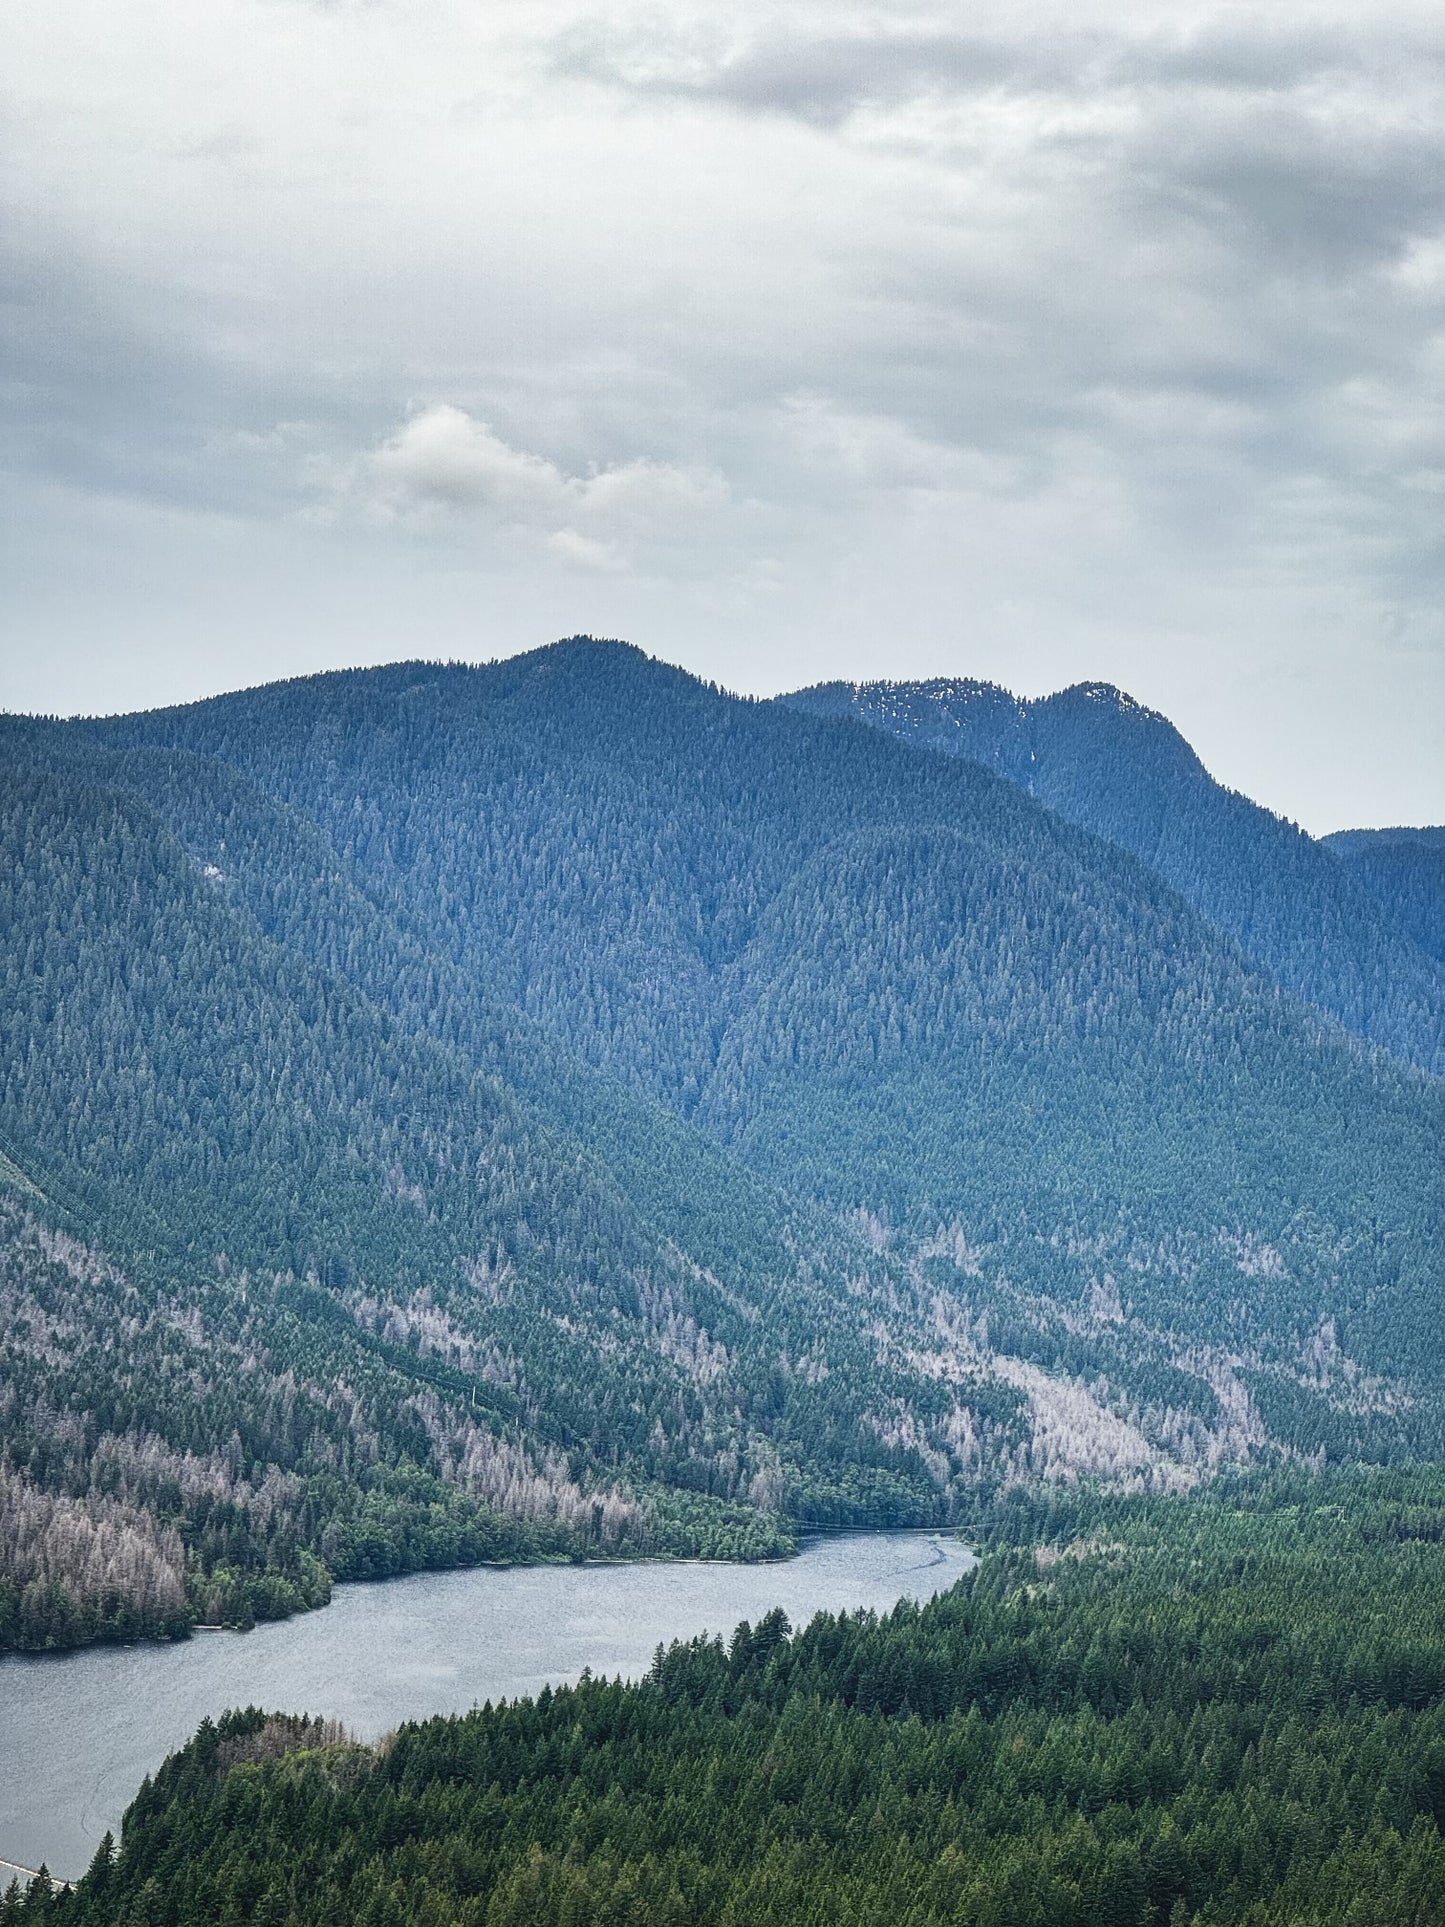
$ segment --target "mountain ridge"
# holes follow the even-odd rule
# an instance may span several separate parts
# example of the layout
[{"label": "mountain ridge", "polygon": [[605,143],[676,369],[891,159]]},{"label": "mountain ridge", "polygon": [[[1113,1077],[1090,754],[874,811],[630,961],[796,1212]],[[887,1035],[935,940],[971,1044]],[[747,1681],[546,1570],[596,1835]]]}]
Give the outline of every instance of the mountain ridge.
[{"label": "mountain ridge", "polygon": [[[36,1259],[17,1257],[0,1342],[28,1402],[0,1438],[28,1504],[101,1504],[46,1411],[130,1410],[160,1457],[193,1451],[247,1527],[217,1538],[213,1509],[128,1472],[125,1499],[184,1542],[187,1595],[257,1612],[305,1602],[331,1577],[474,1557],[610,1549],[782,1549],[799,1522],[943,1520],[1011,1482],[1096,1476],[1168,1487],[1279,1456],[1428,1455],[1445,1423],[1438,1355],[1441,1087],[1280,991],[1140,857],[1068,821],[1001,775],[882,732],[729,695],[629,647],[586,641],[483,668],[403,662],[91,723],[0,719],[3,914],[16,934],[0,983],[9,1069],[0,1088],[0,1140],[24,1171],[57,1178],[143,1318],[149,1404],[114,1405],[115,1331],[103,1302],[72,1340],[85,1367],[68,1376],[42,1334],[61,1287]],[[265,1366],[214,1394],[187,1434],[175,1410],[170,1330]],[[250,1443],[223,1474],[224,1411]],[[328,1403],[339,1378],[359,1399],[345,1424]]]},{"label": "mountain ridge", "polygon": [[1340,862],[1330,839],[1319,840],[1214,780],[1170,719],[1109,684],[1085,682],[1039,699],[1018,698],[995,684],[945,677],[921,682],[824,683],[776,700],[809,713],[851,719],[931,748],[983,763],[1078,824],[1128,849],[1158,871],[1283,988],[1326,1011],[1360,1035],[1437,1074],[1445,1071],[1445,968],[1398,917],[1381,914],[1382,905],[1350,864]]}]

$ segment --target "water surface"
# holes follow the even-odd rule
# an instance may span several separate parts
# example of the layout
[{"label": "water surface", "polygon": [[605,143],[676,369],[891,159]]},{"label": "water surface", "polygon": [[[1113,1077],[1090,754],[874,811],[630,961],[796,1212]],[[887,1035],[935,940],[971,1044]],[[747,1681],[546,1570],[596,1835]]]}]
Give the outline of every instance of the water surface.
[{"label": "water surface", "polygon": [[248,1704],[339,1718],[362,1738],[373,1739],[404,1720],[466,1710],[488,1699],[509,1698],[576,1679],[582,1671],[635,1678],[646,1670],[657,1645],[705,1631],[723,1634],[779,1605],[798,1626],[819,1610],[890,1609],[901,1597],[931,1598],[975,1562],[971,1552],[947,1535],[883,1532],[816,1539],[788,1562],[749,1566],[704,1562],[479,1569],[341,1587],[329,1608],[242,1634],[200,1634],[178,1645],[94,1648],[66,1655],[0,1660],[0,1856],[73,1877],[83,1872],[107,1827],[118,1835],[121,1817],[145,1774],[190,1737],[203,1717]]}]

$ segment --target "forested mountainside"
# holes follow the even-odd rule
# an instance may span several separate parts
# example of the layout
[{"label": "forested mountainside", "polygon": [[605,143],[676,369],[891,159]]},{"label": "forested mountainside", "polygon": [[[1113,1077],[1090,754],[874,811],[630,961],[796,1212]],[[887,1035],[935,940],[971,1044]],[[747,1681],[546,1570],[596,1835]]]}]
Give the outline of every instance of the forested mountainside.
[{"label": "forested mountainside", "polygon": [[[7,1638],[70,1637],[172,1613],[242,1617],[321,1597],[331,1577],[494,1556],[786,1548],[798,1522],[946,1522],[1014,1482],[1087,1474],[1169,1488],[1259,1458],[1445,1456],[1445,1366],[1440,1347],[1444,1088],[1281,993],[1152,869],[971,762],[776,705],[737,700],[623,646],[579,640],[484,669],[420,664],[311,678],[176,710],[89,723],[0,719],[0,1171]],[[147,1541],[145,1584],[111,1585],[106,1521]]]},{"label": "forested mountainside", "polygon": [[886,1617],[821,1615],[795,1634],[779,1612],[720,1640],[673,1645],[636,1686],[602,1680],[404,1728],[372,1748],[319,1720],[247,1710],[209,1723],[140,1790],[118,1850],[108,1837],[78,1889],[55,1894],[44,1881],[0,1904],[0,1921],[51,1927],[174,1927],[245,1919],[262,1927],[576,1927],[577,1923],[734,1927],[733,1923],[979,1923],[994,1927],[1439,1927],[1445,1916],[1445,1489],[1438,1471],[1274,1483],[1246,1499],[1069,1500],[1005,1516],[977,1572],[922,1610],[906,1602]]},{"label": "forested mountainside", "polygon": [[813,716],[854,718],[910,742],[979,762],[1021,786],[1065,817],[1129,850],[1156,869],[1206,918],[1237,940],[1253,963],[1287,991],[1326,1011],[1359,1035],[1436,1074],[1445,1072],[1445,878],[1440,832],[1379,833],[1422,840],[1367,861],[1355,832],[1321,842],[1215,781],[1169,720],[1106,684],[1083,684],[1032,702],[993,685],[961,678],[914,682],[827,683],[779,700]]},{"label": "forested mountainside", "polygon": [[[496,1026],[490,1054],[523,1065],[542,1100],[573,1117],[568,1131],[480,1062],[482,1015],[472,1012],[472,1053],[401,1024],[360,990],[265,936],[131,789],[99,782],[90,774],[11,772],[0,797],[0,918],[11,939],[4,956],[6,1167],[0,1171],[0,1414],[7,1458],[0,1635],[22,1643],[165,1626],[183,1611],[235,1620],[314,1601],[337,1578],[500,1557],[648,1551],[767,1554],[790,1548],[796,1518],[858,1523],[947,1516],[952,1485],[1018,1453],[1026,1434],[1013,1388],[984,1385],[968,1406],[974,1431],[936,1453],[960,1400],[913,1361],[923,1321],[900,1310],[885,1266],[855,1236],[790,1209],[763,1183],[666,1113]],[[274,823],[267,857],[313,905],[308,931],[328,939],[314,838],[288,849]],[[165,1581],[127,1580],[100,1540],[109,1520],[156,1543]],[[383,967],[385,927],[352,922],[346,934],[375,940]]]},{"label": "forested mountainside", "polygon": [[1340,831],[1323,840],[1350,873],[1375,898],[1390,919],[1424,951],[1439,962],[1445,962],[1445,827]]}]

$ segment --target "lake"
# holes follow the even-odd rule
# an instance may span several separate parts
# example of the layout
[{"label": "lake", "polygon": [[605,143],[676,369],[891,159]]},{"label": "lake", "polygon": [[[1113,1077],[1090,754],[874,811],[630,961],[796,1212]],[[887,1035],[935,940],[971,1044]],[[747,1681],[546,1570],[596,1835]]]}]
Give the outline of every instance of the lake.
[{"label": "lake", "polygon": [[339,1587],[329,1608],[245,1633],[205,1633],[173,1645],[89,1648],[74,1654],[0,1659],[0,1856],[70,1877],[82,1874],[107,1828],[119,1835],[121,1816],[146,1774],[189,1738],[203,1717],[248,1704],[340,1718],[358,1736],[372,1740],[399,1723],[575,1680],[582,1671],[635,1678],[647,1670],[657,1645],[704,1632],[723,1633],[780,1605],[797,1626],[821,1610],[889,1609],[903,1596],[926,1600],[975,1564],[973,1552],[946,1534],[868,1533],[813,1539],[791,1561],[754,1565],[693,1562],[476,1569]]}]

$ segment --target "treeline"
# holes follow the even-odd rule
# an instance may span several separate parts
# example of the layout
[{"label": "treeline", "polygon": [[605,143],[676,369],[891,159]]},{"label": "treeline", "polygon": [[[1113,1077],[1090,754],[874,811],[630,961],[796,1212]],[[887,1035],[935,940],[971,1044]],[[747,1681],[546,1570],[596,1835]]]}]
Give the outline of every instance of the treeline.
[{"label": "treeline", "polygon": [[796,1634],[779,1612],[731,1636],[660,1649],[648,1679],[633,1687],[589,1678],[576,1688],[407,1727],[373,1750],[317,1723],[249,1710],[209,1724],[140,1791],[117,1851],[109,1840],[75,1892],[13,1892],[4,1918],[128,1927],[242,1918],[272,1927],[411,1927],[473,1922],[498,1927],[854,1921],[1021,1927],[1351,1927],[1375,1921],[1434,1927],[1445,1913],[1445,1479],[1434,1472],[1278,1481],[1195,1500],[1018,1499],[977,1571],[928,1607],[818,1618]]},{"label": "treeline", "polygon": [[[967,1456],[949,1443],[958,1398],[915,1362],[927,1323],[898,1297],[899,1272],[815,1211],[796,1206],[660,1105],[589,1069],[520,1014],[475,996],[476,975],[420,942],[407,915],[377,907],[306,820],[219,764],[166,751],[116,755],[41,729],[0,783],[0,911],[12,940],[0,956],[1,1104],[11,1186],[35,1221],[13,1250],[12,1304],[0,1306],[9,1393],[0,1450],[33,1487],[91,1508],[114,1496],[182,1535],[188,1597],[196,1614],[246,1620],[316,1601],[333,1579],[487,1558],[662,1552],[775,1554],[792,1546],[797,1523],[895,1524],[945,1521],[980,1473],[1002,1475],[1022,1429],[1016,1402],[975,1414]],[[35,1244],[59,1220],[116,1255],[85,1283]],[[81,1622],[34,1594],[9,1636],[42,1642]],[[185,1479],[135,1473],[154,1454],[193,1462]],[[111,1492],[90,1489],[96,1465],[123,1481]],[[907,1437],[876,1421],[909,1412]]]},{"label": "treeline", "polygon": [[12,1647],[69,1646],[100,1638],[166,1637],[189,1629],[183,1551],[177,1531],[158,1527],[154,1515],[107,1496],[88,1502],[36,1488],[32,1482],[0,1468],[0,1652]]}]

